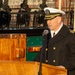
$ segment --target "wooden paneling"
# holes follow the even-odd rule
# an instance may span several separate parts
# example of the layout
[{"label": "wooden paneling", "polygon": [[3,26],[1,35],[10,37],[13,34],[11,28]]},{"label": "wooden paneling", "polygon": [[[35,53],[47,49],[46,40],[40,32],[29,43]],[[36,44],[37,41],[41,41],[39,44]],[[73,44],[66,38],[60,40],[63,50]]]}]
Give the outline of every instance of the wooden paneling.
[{"label": "wooden paneling", "polygon": [[[71,11],[69,10],[74,8],[74,0],[55,0],[55,4],[56,8],[60,8],[60,6],[62,10],[67,11]],[[61,1],[61,2],[60,3],[60,1]]]},{"label": "wooden paneling", "polygon": [[0,34],[0,60],[26,60],[26,35],[24,34]]}]

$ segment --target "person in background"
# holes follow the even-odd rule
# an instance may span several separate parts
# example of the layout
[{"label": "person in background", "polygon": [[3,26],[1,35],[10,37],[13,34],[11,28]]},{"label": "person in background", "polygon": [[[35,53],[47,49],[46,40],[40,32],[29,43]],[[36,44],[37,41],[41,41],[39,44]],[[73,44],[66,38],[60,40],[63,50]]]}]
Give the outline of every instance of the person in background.
[{"label": "person in background", "polygon": [[45,16],[45,20],[47,20],[48,29],[46,30],[49,30],[45,33],[43,33],[43,44],[41,49],[40,50],[40,51],[35,59],[35,61],[40,61],[40,56],[41,58],[40,54],[42,49],[43,49],[42,56],[43,56],[42,59],[42,63],[44,63],[52,65],[63,68],[66,68],[67,70],[67,74],[70,75],[75,75],[75,34],[70,32],[69,28],[65,25],[63,23],[63,16],[65,16],[65,12],[61,10],[53,8],[47,7],[45,9],[44,7]]}]

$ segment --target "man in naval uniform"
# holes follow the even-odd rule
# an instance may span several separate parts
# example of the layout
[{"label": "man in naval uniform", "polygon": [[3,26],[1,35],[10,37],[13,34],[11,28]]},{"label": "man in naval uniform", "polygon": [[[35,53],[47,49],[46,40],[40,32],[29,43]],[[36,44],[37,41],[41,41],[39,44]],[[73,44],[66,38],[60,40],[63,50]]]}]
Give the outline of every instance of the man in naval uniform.
[{"label": "man in naval uniform", "polygon": [[66,68],[68,73],[66,74],[71,75],[75,75],[75,34],[70,32],[69,28],[65,27],[67,26],[63,24],[63,17],[65,14],[65,12],[61,10],[53,8],[47,7],[45,9],[44,7],[45,15],[45,20],[47,20],[48,30],[48,34],[45,34],[44,32],[43,39],[43,45],[35,60],[38,61],[40,61],[40,56],[41,58],[40,54],[42,49],[43,49],[42,56],[43,54],[42,61],[42,62],[48,64],[56,66],[63,68]]}]

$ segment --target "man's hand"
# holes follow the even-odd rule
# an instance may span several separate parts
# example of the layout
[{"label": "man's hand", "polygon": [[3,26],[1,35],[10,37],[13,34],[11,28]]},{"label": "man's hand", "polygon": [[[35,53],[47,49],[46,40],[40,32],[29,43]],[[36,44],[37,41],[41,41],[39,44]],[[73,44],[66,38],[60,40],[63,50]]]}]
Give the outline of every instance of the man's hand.
[{"label": "man's hand", "polygon": [[65,67],[61,65],[59,66],[55,66],[57,67],[65,69]]}]

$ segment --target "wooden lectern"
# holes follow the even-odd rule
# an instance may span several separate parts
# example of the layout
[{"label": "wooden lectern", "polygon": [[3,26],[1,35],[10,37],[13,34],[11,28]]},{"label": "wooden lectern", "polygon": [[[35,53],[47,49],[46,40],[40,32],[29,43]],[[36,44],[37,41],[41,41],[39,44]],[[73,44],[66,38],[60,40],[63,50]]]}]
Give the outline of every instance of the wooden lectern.
[{"label": "wooden lectern", "polygon": [[[39,67],[39,62],[31,62],[17,61],[0,61],[0,75],[38,75]],[[50,65],[44,64],[43,62],[42,67],[42,75],[67,75],[67,70],[65,69],[60,68]]]},{"label": "wooden lectern", "polygon": [[0,34],[0,60],[22,60],[26,61],[26,34]]}]

